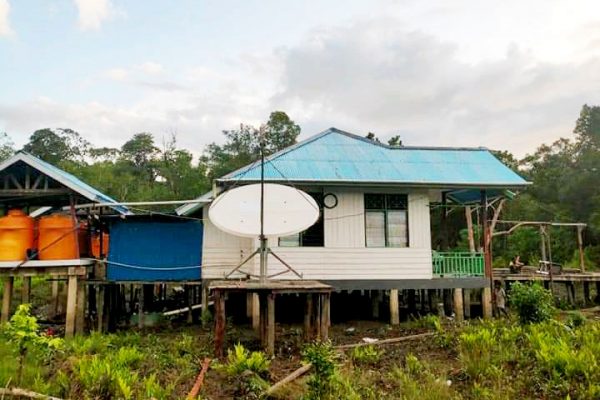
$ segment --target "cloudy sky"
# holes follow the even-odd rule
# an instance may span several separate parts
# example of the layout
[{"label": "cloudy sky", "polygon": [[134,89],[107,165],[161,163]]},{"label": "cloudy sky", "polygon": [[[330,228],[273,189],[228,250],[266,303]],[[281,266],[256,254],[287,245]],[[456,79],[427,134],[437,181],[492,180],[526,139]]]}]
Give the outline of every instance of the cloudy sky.
[{"label": "cloudy sky", "polygon": [[332,126],[361,134],[371,131],[384,138],[398,133],[410,145],[482,146],[510,150],[521,156],[534,150],[538,144],[569,135],[583,103],[600,104],[600,4],[597,0],[437,1],[401,0],[364,1],[198,0],[165,1],[153,0],[0,0],[0,131],[5,131],[21,146],[35,129],[47,127],[74,128],[97,146],[119,146],[135,132],[150,131],[159,138],[176,132],[180,145],[199,153],[207,142],[221,141],[221,130],[234,128],[240,122],[259,124],[274,110],[284,110],[301,125],[304,138]]}]

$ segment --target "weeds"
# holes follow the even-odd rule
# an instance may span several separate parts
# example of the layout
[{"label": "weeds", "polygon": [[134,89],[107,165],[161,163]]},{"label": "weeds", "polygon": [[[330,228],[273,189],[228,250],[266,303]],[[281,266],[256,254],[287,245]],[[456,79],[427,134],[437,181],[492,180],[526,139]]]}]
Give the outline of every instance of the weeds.
[{"label": "weeds", "polygon": [[364,346],[355,347],[350,353],[350,358],[355,364],[360,365],[373,365],[377,363],[380,359],[383,351],[378,349],[372,345]]},{"label": "weeds", "polygon": [[312,372],[307,382],[308,388],[308,392],[304,399],[308,400],[319,400],[333,398],[337,398],[332,396],[334,392],[334,380],[337,370],[337,362],[336,364],[337,355],[330,342],[316,342],[307,345],[302,352],[303,360],[307,363],[311,363],[313,366]]},{"label": "weeds", "polygon": [[509,297],[511,305],[516,311],[522,324],[543,322],[552,318],[556,311],[553,298],[551,292],[538,283],[528,284],[523,284],[519,282],[515,282],[512,286]]}]

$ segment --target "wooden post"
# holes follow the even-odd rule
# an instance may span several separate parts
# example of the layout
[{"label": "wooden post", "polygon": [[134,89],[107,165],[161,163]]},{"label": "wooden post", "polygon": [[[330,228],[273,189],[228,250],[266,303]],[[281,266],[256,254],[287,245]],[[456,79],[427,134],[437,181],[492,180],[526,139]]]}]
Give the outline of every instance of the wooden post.
[{"label": "wooden post", "polygon": [[246,316],[248,319],[252,319],[253,305],[253,293],[249,292],[246,295]]},{"label": "wooden post", "polygon": [[379,309],[380,303],[380,291],[376,290],[371,292],[372,310],[372,316],[374,319],[378,319],[380,315]]},{"label": "wooden post", "polygon": [[259,316],[260,322],[259,331],[261,346],[266,349],[267,345],[267,336],[268,314],[267,295],[263,293],[259,293],[259,311],[260,315]]},{"label": "wooden post", "polygon": [[31,302],[31,277],[23,277],[22,280],[22,296],[21,303],[23,304],[27,304]]},{"label": "wooden post", "polygon": [[398,289],[391,289],[390,292],[390,303],[389,301],[390,309],[390,324],[393,325],[398,325],[399,323],[399,306],[398,293]]},{"label": "wooden post", "polygon": [[572,281],[571,281],[566,282],[567,297],[568,301],[571,305],[575,305],[576,300],[575,295],[575,287]]},{"label": "wooden post", "polygon": [[313,337],[313,305],[314,299],[313,301],[314,295],[311,293],[307,293],[305,297],[306,297],[305,304],[304,327],[304,336],[306,341],[310,341]]},{"label": "wooden post", "polygon": [[[53,280],[51,286],[51,309],[50,313],[52,318],[56,317],[58,313],[59,303],[60,294],[59,287],[59,281],[57,280]],[[59,278],[54,278],[57,279]]]},{"label": "wooden post", "polygon": [[193,312],[192,308],[193,302],[193,294],[192,287],[189,285],[185,285],[186,298],[187,302],[188,311],[187,312],[187,323],[192,325],[193,321]]},{"label": "wooden post", "polygon": [[258,331],[260,328],[260,302],[259,295],[256,293],[252,293],[252,326],[255,331]]},{"label": "wooden post", "polygon": [[483,318],[492,318],[492,291],[493,279],[491,245],[491,237],[488,222],[488,203],[486,190],[481,190],[481,204],[482,240],[482,245],[484,253],[485,276],[488,280],[487,284],[483,291],[482,298],[482,302]]},{"label": "wooden post", "polygon": [[67,302],[66,313],[66,317],[65,338],[72,338],[75,332],[76,313],[76,309],[78,294],[78,277],[75,275],[68,275]]},{"label": "wooden post", "polygon": [[483,316],[485,318],[491,318],[493,313],[492,310],[492,300],[491,287],[487,286],[483,288],[482,293],[482,297],[481,301]]},{"label": "wooden post", "polygon": [[590,289],[589,282],[584,280],[583,285],[584,304],[585,306],[591,302]]},{"label": "wooden post", "polygon": [[4,277],[4,283],[2,307],[0,321],[1,323],[5,323],[9,321],[10,317],[10,310],[12,298],[14,282],[14,277]]},{"label": "wooden post", "polygon": [[104,330],[105,325],[104,322],[104,316],[105,290],[104,285],[99,285],[97,292],[96,290],[97,296],[97,330],[102,333]]},{"label": "wooden post", "polygon": [[455,316],[455,320],[458,321],[463,321],[464,319],[464,314],[463,293],[463,289],[461,288],[455,288],[454,290],[453,303]]},{"label": "wooden post", "polygon": [[321,320],[320,327],[321,331],[320,333],[320,337],[322,341],[328,341],[328,336],[330,321],[330,301],[331,293],[326,293],[321,295]]},{"label": "wooden post", "polygon": [[463,289],[464,312],[464,317],[466,318],[470,318],[471,314],[471,290],[469,289]]},{"label": "wooden post", "polygon": [[78,283],[76,305],[76,323],[75,330],[76,334],[84,334],[85,318],[85,299],[86,297],[85,286],[82,281],[82,279],[78,279]]},{"label": "wooden post", "polygon": [[201,322],[203,327],[206,327],[206,323],[209,315],[209,288],[208,283],[203,281],[202,285],[201,294],[202,311],[201,313],[202,317],[201,318]]},{"label": "wooden post", "polygon": [[275,351],[275,294],[270,292],[267,296],[267,335],[266,351],[268,355],[273,355]]},{"label": "wooden post", "polygon": [[472,253],[476,252],[475,240],[474,239],[474,234],[471,205],[470,207],[468,204],[465,208],[465,214],[467,226],[469,248]]},{"label": "wooden post", "polygon": [[577,227],[577,237],[579,256],[579,262],[581,271],[584,272],[585,270],[585,259],[583,245],[583,240],[582,236],[583,226],[579,225]]},{"label": "wooden post", "polygon": [[138,329],[142,329],[144,325],[144,312],[145,294],[144,285],[141,285],[140,288],[139,300],[138,309]]},{"label": "wooden post", "polygon": [[223,356],[223,348],[225,336],[226,321],[225,306],[225,299],[222,292],[219,290],[214,290],[215,316],[215,337],[214,341],[215,345],[215,357],[222,358]]}]

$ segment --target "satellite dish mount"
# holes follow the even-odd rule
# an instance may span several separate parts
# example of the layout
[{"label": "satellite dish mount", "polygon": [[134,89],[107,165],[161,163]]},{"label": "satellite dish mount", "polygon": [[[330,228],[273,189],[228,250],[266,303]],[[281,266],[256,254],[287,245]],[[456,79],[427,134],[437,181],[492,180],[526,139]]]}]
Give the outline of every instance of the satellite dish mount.
[{"label": "satellite dish mount", "polygon": [[[302,278],[303,276],[276,254],[268,245],[268,240],[265,231],[265,174],[264,167],[265,163],[264,138],[264,127],[260,127],[260,154],[261,158],[260,163],[260,222],[259,247],[232,270],[225,275],[225,279],[231,277],[234,273],[239,272],[241,268],[258,254],[260,257],[260,270],[258,275],[246,273],[246,275],[253,277],[257,277],[261,283],[266,283],[268,279],[290,272],[294,273],[298,278]],[[283,271],[268,275],[268,258],[269,254],[279,261],[285,268]],[[309,226],[315,223],[315,219]],[[283,186],[281,185],[271,185],[274,186]],[[312,199],[308,199],[305,197],[307,201]]]}]

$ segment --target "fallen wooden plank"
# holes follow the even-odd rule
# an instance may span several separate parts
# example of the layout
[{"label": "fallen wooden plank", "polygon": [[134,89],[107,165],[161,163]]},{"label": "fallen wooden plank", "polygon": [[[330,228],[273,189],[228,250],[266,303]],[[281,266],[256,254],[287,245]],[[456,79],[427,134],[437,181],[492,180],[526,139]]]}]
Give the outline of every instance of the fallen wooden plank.
[{"label": "fallen wooden plank", "polygon": [[[163,316],[168,316],[180,314],[184,313],[189,311],[189,307],[185,307],[183,308],[169,311],[163,312]],[[191,305],[192,310],[200,309],[202,308],[202,304]],[[214,304],[213,303],[212,301],[208,303],[209,306]]]},{"label": "fallen wooden plank", "polygon": [[369,343],[363,342],[352,344],[343,345],[335,346],[336,349],[345,349],[359,347],[368,346],[372,345],[373,346],[398,343],[400,342],[418,339],[434,335],[434,331],[425,333],[407,336],[380,340],[373,342]]},{"label": "fallen wooden plank", "polygon": [[[434,335],[434,332],[428,332],[419,334],[395,338],[385,339],[370,343],[363,342],[352,344],[336,346],[333,348],[340,350],[371,345],[374,346],[389,344],[393,344],[406,341],[428,337]],[[267,396],[272,394],[285,385],[293,381],[308,372],[312,368],[312,364],[310,363],[299,368],[267,389],[265,393]]]},{"label": "fallen wooden plank", "polygon": [[309,363],[299,368],[287,376],[270,387],[269,387],[265,393],[267,396],[272,394],[285,385],[294,380],[298,378],[306,373],[312,368],[312,364]]},{"label": "fallen wooden plank", "polygon": [[197,378],[193,387],[188,395],[187,399],[192,400],[196,399],[201,388],[202,387],[205,375],[210,365],[211,358],[205,358],[203,362],[201,371]]},{"label": "fallen wooden plank", "polygon": [[31,391],[25,389],[15,388],[0,388],[0,395],[5,396],[22,397],[26,397],[31,399],[52,400],[63,400],[56,397],[49,396]]}]

